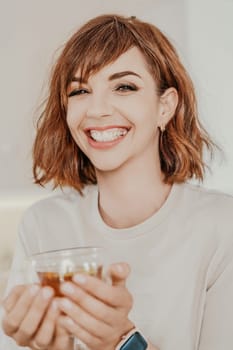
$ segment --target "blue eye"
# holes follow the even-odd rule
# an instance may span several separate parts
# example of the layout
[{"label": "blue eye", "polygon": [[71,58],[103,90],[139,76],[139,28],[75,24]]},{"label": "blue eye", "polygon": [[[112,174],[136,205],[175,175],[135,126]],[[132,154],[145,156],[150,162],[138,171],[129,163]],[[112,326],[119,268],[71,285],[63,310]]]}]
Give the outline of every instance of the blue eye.
[{"label": "blue eye", "polygon": [[72,91],[68,94],[68,97],[71,97],[77,95],[82,95],[88,93],[88,91],[84,89],[76,89]]}]

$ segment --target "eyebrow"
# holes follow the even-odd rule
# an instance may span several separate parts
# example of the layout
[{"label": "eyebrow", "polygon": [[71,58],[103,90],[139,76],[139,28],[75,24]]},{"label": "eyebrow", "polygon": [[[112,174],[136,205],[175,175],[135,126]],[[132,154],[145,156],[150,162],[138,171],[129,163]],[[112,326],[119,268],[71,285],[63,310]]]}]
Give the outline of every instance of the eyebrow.
[{"label": "eyebrow", "polygon": [[141,79],[142,79],[140,75],[132,71],[123,71],[121,72],[115,73],[109,77],[109,81],[111,81],[125,76],[130,75],[136,76],[140,78]]},{"label": "eyebrow", "polygon": [[[140,78],[141,79],[142,79],[140,75],[132,71],[121,71],[123,72],[118,72],[111,75],[108,79],[110,81],[124,77],[130,75],[136,76]],[[73,82],[86,83],[86,81],[85,81],[80,77],[78,77],[74,76],[71,81]]]}]

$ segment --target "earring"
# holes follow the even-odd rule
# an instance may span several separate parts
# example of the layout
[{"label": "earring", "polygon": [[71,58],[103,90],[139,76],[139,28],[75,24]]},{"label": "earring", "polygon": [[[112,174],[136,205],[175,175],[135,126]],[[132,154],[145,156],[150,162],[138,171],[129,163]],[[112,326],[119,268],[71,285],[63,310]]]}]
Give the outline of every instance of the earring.
[{"label": "earring", "polygon": [[162,134],[164,132],[166,128],[165,124],[161,124],[159,127]]}]

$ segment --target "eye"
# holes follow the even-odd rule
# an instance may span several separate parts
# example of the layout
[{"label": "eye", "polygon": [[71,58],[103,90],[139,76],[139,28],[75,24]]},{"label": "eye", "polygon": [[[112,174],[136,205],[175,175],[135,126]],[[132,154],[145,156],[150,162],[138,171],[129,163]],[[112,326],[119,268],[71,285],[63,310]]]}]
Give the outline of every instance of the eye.
[{"label": "eye", "polygon": [[115,90],[117,91],[124,92],[134,91],[138,90],[136,86],[132,84],[121,84],[117,86]]},{"label": "eye", "polygon": [[84,89],[76,89],[72,91],[68,94],[68,97],[70,97],[78,95],[82,95],[88,93],[88,90]]}]

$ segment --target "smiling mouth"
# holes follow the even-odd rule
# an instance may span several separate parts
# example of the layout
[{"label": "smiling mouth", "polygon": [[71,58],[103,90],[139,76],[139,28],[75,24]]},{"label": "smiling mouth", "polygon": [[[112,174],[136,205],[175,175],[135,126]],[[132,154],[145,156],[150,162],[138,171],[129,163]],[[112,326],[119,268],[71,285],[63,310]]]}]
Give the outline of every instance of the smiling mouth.
[{"label": "smiling mouth", "polygon": [[130,128],[126,128],[120,127],[118,128],[116,127],[112,128],[108,128],[103,130],[95,129],[90,129],[86,131],[89,137],[96,142],[109,142],[114,141],[125,136],[128,133],[129,129]]}]

